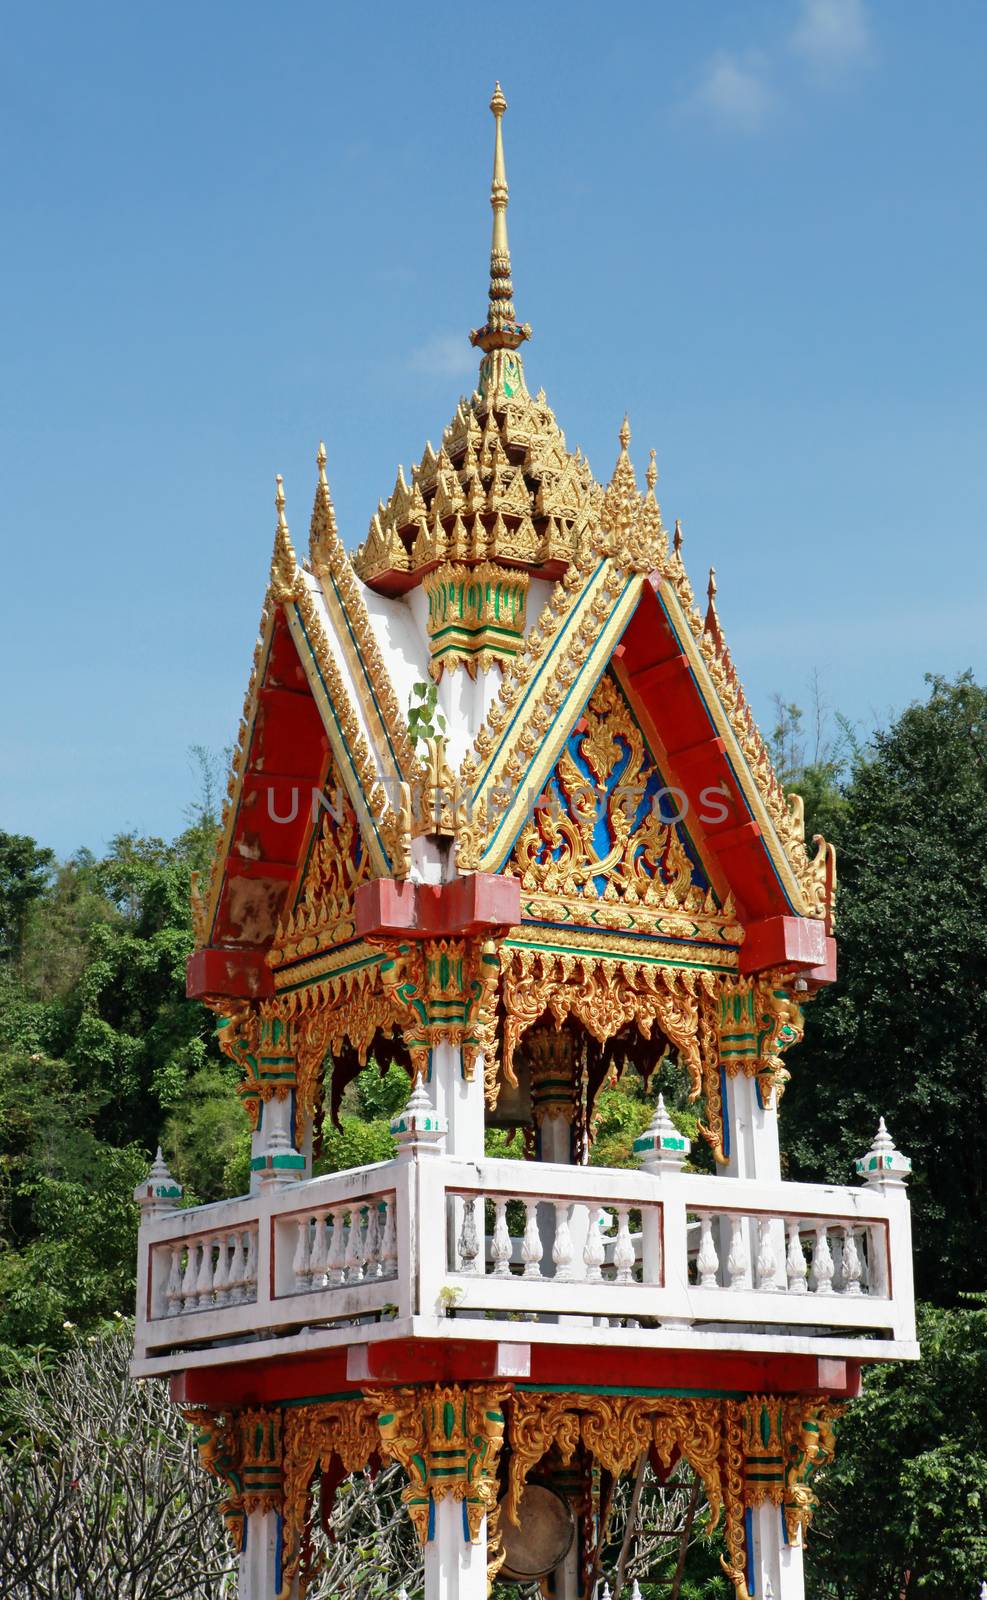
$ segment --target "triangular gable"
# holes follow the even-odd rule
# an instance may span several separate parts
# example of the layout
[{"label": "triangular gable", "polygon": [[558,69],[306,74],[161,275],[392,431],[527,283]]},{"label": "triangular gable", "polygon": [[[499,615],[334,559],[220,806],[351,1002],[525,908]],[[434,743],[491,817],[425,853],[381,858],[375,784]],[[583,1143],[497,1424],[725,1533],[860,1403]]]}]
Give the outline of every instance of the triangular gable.
[{"label": "triangular gable", "polygon": [[480,843],[472,857],[483,872],[507,872],[517,839],[605,668],[611,663],[656,751],[662,751],[666,779],[685,795],[694,835],[703,834],[722,882],[750,923],[772,918],[820,919],[828,931],[834,876],[831,850],[824,844],[810,861],[803,843],[800,801],[782,792],[717,628],[705,628],[695,609],[679,551],[669,552],[650,476],[648,495],[637,495],[623,437],[621,455],[602,510],[602,533],[566,574],[512,669],[463,769],[463,780],[472,794],[474,825]]},{"label": "triangular gable", "polygon": [[[357,819],[373,876],[404,875],[408,864],[398,810],[414,758],[406,728],[365,612],[347,590],[320,454],[320,482],[313,519],[313,539],[324,580],[298,566],[285,519],[279,486],[279,517],[270,582],[207,892],[194,902],[197,948],[215,952],[218,958],[190,967],[190,993],[268,993],[271,981],[261,959],[298,886],[327,787],[338,785]],[[218,956],[226,951],[254,952],[258,960],[224,963]]]}]

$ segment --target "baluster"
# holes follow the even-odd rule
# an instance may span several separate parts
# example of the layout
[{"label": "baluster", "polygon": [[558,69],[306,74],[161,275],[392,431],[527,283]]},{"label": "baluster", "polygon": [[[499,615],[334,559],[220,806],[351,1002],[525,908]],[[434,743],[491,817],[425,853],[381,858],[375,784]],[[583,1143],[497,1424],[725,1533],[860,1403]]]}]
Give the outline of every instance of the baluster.
[{"label": "baluster", "polygon": [[614,1250],[613,1261],[616,1271],[615,1282],[622,1284],[634,1282],[633,1273],[636,1258],[634,1247],[629,1228],[629,1206],[619,1204],[616,1208],[618,1219],[618,1230]]},{"label": "baluster", "polygon": [[850,1226],[843,1226],[843,1239],[844,1293],[848,1296],[859,1296],[862,1292],[861,1284],[863,1265],[858,1251],[854,1229]]},{"label": "baluster", "polygon": [[381,1250],[382,1269],[381,1276],[389,1278],[397,1276],[397,1244],[395,1218],[395,1197],[389,1196],[384,1199],[384,1219]]},{"label": "baluster", "polygon": [[522,1257],[525,1263],[523,1274],[524,1278],[540,1278],[541,1274],[540,1264],[543,1252],[537,1221],[537,1201],[525,1201],[526,1222],[522,1245]]},{"label": "baluster", "polygon": [[253,1225],[247,1229],[247,1244],[244,1267],[244,1286],[243,1297],[246,1302],[256,1301],[257,1291],[257,1226]]},{"label": "baluster", "polygon": [[462,1221],[457,1246],[459,1258],[459,1271],[465,1274],[483,1274],[483,1263],[479,1259],[479,1242],[476,1223],[476,1200],[474,1196],[462,1201]]},{"label": "baluster", "polygon": [[757,1260],[757,1286],[760,1291],[769,1292],[776,1292],[778,1288],[776,1277],[777,1266],[772,1238],[772,1220],[763,1217],[759,1224],[759,1248]]},{"label": "baluster", "polygon": [[166,1299],[169,1315],[175,1315],[180,1314],[182,1307],[182,1247],[180,1243],[173,1243],[170,1247],[170,1268],[166,1291]]},{"label": "baluster", "polygon": [[832,1293],[832,1282],[834,1274],[834,1264],[828,1241],[828,1229],[826,1224],[818,1224],[815,1229],[815,1245],[813,1253],[813,1266],[814,1292],[819,1295],[827,1295]]},{"label": "baluster", "polygon": [[788,1247],[786,1261],[788,1292],[795,1294],[803,1294],[807,1292],[806,1282],[808,1271],[800,1234],[800,1219],[788,1219],[787,1226]]},{"label": "baluster", "polygon": [[367,1225],[364,1249],[364,1280],[376,1280],[380,1275],[380,1220],[378,1207],[379,1203],[376,1199],[372,1199],[367,1206]]},{"label": "baluster", "polygon": [[225,1306],[230,1303],[229,1282],[229,1249],[227,1241],[224,1236],[216,1236],[217,1258],[213,1282],[216,1306]]},{"label": "baluster", "polygon": [[328,1274],[329,1286],[336,1286],[345,1282],[345,1242],[344,1213],[342,1209],[333,1209],[329,1214],[332,1227],[331,1241],[328,1259]]},{"label": "baluster", "polygon": [[308,1269],[311,1288],[321,1288],[326,1286],[327,1239],[326,1230],[327,1217],[323,1212],[313,1217],[314,1231]]},{"label": "baluster", "polygon": [[213,1302],[213,1242],[211,1238],[207,1238],[202,1242],[198,1273],[196,1280],[196,1291],[199,1309],[211,1306]]},{"label": "baluster", "polygon": [[701,1228],[700,1244],[696,1264],[699,1277],[699,1286],[706,1288],[715,1288],[719,1286],[718,1281],[719,1260],[713,1237],[713,1217],[705,1212],[700,1218]]},{"label": "baluster", "polygon": [[730,1218],[731,1240],[727,1263],[730,1290],[740,1290],[748,1288],[750,1283],[748,1254],[744,1234],[744,1217],[735,1215]]},{"label": "baluster", "polygon": [[196,1309],[196,1283],[198,1271],[198,1254],[201,1242],[197,1240],[187,1240],[186,1245],[186,1263],[181,1285],[183,1313]]},{"label": "baluster", "polygon": [[362,1207],[353,1207],[350,1211],[350,1225],[345,1258],[347,1283],[360,1283],[364,1275],[364,1244]]},{"label": "baluster", "polygon": [[504,1278],[511,1276],[510,1267],[512,1252],[512,1242],[509,1234],[506,1216],[507,1202],[503,1199],[495,1199],[494,1204],[495,1220],[491,1251],[493,1263],[493,1277]]},{"label": "baluster", "polygon": [[842,1239],[835,1229],[830,1242],[834,1265],[834,1273],[832,1287],[833,1293],[843,1293],[845,1288],[845,1279],[843,1259],[843,1248]]},{"label": "baluster", "polygon": [[555,1201],[555,1234],[552,1251],[552,1259],[556,1269],[555,1274],[556,1281],[571,1281],[573,1277],[572,1261],[574,1253],[569,1224],[569,1204]]},{"label": "baluster", "polygon": [[585,1278],[587,1282],[600,1282],[602,1278],[602,1266],[605,1259],[605,1247],[602,1230],[604,1211],[598,1207],[590,1211],[588,1230],[583,1252],[583,1258],[586,1268]]},{"label": "baluster", "polygon": [[292,1265],[296,1291],[305,1291],[309,1286],[309,1278],[310,1228],[312,1219],[306,1216],[297,1220],[297,1240]]},{"label": "baluster", "polygon": [[245,1284],[245,1260],[241,1231],[229,1234],[230,1256],[228,1274],[228,1288],[231,1304],[241,1304],[246,1297]]}]

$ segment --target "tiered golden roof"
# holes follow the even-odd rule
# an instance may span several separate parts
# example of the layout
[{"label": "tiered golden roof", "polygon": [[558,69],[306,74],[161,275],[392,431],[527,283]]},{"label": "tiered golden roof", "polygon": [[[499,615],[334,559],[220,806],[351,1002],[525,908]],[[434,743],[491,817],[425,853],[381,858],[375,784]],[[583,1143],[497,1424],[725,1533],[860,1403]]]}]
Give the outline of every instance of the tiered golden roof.
[{"label": "tiered golden roof", "polygon": [[533,399],[528,391],[518,347],[530,336],[530,326],[516,322],[506,221],[507,192],[501,125],[506,103],[498,83],[491,104],[497,126],[491,202],[494,214],[488,322],[470,334],[471,342],[484,353],[478,387],[469,401],[461,400],[436,452],[429,443],[408,484],[401,468],[388,503],[378,505],[366,539],[353,560],[358,575],[370,585],[394,593],[416,585],[427,571],[446,561],[474,563],[496,561],[557,578],[572,561],[582,533],[599,518],[602,495],[578,449],[571,453],[542,391]]}]

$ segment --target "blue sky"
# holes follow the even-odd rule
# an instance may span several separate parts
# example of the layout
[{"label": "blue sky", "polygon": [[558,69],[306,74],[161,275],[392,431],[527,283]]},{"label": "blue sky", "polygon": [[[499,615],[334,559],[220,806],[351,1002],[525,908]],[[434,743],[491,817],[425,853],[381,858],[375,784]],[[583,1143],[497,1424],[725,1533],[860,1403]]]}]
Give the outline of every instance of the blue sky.
[{"label": "blue sky", "polygon": [[7,680],[0,721],[0,827],[30,833],[64,853],[127,828],[171,835],[195,791],[187,747],[223,749],[237,727],[270,555],[275,471],[285,473],[289,523],[304,543],[322,437],[341,528],[354,547],[396,472],[439,436],[475,371],[466,333],[485,313],[493,77],[504,84],[516,305],[534,329],[526,370],[601,478],[609,476],[626,407],[641,477],[654,444],[666,522],[681,516],[694,583],[716,562],[722,622],[758,715],[768,724],[774,691],[805,703],[815,670],[830,703],[866,729],[922,693],[924,672],[987,671],[985,262],[987,258],[987,8],[978,0],[766,0],[522,6],[177,4],[34,6],[7,11],[0,75],[5,228],[0,436]]}]

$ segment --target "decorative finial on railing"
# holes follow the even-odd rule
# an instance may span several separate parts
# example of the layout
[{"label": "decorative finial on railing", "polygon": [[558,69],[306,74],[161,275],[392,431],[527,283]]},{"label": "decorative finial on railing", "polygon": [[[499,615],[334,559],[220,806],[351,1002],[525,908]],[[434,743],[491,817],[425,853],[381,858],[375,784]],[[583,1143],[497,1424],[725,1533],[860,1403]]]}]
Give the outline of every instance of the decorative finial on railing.
[{"label": "decorative finial on railing", "polygon": [[287,1186],[303,1177],[306,1159],[291,1144],[287,1131],[279,1120],[275,1120],[270,1130],[265,1150],[259,1155],[252,1158],[250,1165],[252,1175],[258,1175],[261,1190],[276,1189]]},{"label": "decorative finial on railing", "polygon": [[691,1151],[691,1141],[677,1129],[665,1106],[663,1095],[659,1094],[656,1109],[648,1129],[634,1141],[633,1148],[645,1170],[655,1174],[680,1171]]},{"label": "decorative finial on railing", "polygon": [[153,1163],[146,1178],[135,1187],[134,1200],[140,1208],[142,1224],[156,1217],[169,1214],[177,1210],[184,1191],[171,1174],[164,1160],[162,1150],[159,1144]]},{"label": "decorative finial on railing", "polygon": [[470,332],[470,342],[488,354],[499,349],[515,350],[532,335],[530,325],[517,323],[514,303],[506,216],[508,203],[508,190],[501,123],[508,104],[497,81],[490,104],[495,120],[495,145],[491,200],[493,215],[488,315],[486,325]]},{"label": "decorative finial on railing", "polygon": [[882,1115],[870,1152],[855,1161],[855,1170],[869,1185],[901,1187],[911,1174],[913,1162],[896,1149]]},{"label": "decorative finial on railing", "polygon": [[398,1160],[413,1160],[425,1155],[442,1153],[449,1120],[436,1111],[421,1079],[415,1082],[405,1109],[390,1122],[390,1130],[398,1146],[397,1154]]}]

